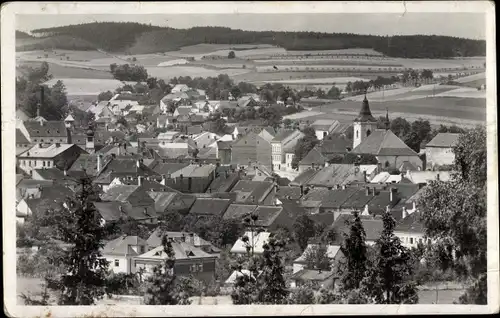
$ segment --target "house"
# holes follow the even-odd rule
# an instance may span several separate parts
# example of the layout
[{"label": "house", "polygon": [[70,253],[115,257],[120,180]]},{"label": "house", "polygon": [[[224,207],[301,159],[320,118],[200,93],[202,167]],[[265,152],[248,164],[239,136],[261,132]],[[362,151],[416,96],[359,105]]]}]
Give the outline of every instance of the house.
[{"label": "house", "polygon": [[[378,238],[379,238],[383,230],[383,222],[381,217],[376,217],[361,215],[360,217],[363,227],[365,231],[365,241],[367,245],[373,246]],[[347,222],[352,221],[354,217],[352,214],[341,214],[333,223],[330,228],[337,234],[332,245],[341,246],[343,239],[343,233],[348,235],[350,230],[350,226]]]},{"label": "house", "polygon": [[371,134],[364,139],[361,143],[352,150],[352,153],[359,154],[370,154],[375,156],[383,168],[388,169],[395,169],[401,166],[405,162],[409,162],[418,167],[422,168],[423,163],[417,153],[410,148],[390,130],[377,129],[371,132]]},{"label": "house", "polygon": [[55,181],[51,180],[36,180],[28,178],[22,178],[16,185],[16,202],[20,202],[22,199],[33,198],[38,198],[43,188],[53,187]]},{"label": "house", "polygon": [[197,148],[199,149],[206,148],[213,144],[221,137],[217,135],[217,134],[209,132],[202,132],[195,136],[193,136],[192,140],[194,141]]},{"label": "house", "polygon": [[44,121],[42,120],[38,121],[32,120],[30,121],[26,121],[22,123],[21,131],[25,132],[25,135],[30,142],[33,143],[51,144],[56,143],[64,144],[69,142],[68,139],[68,132],[64,121]]},{"label": "house", "polygon": [[364,175],[357,166],[350,164],[331,164],[323,168],[309,180],[306,184],[310,186],[332,188],[337,186],[346,185],[358,181],[363,182],[366,180]]},{"label": "house", "polygon": [[167,142],[168,141],[173,141],[173,140],[181,135],[181,133],[177,131],[166,131],[168,132],[161,133],[155,138],[163,142],[163,141]]},{"label": "house", "polygon": [[291,170],[291,165],[289,162],[289,166],[286,166],[286,155],[287,151],[292,153],[294,152],[294,148],[300,138],[301,138],[305,135],[298,130],[283,130],[276,135],[271,141],[272,151],[272,167],[273,171],[287,170]]},{"label": "house", "polygon": [[136,271],[133,260],[134,257],[145,253],[147,250],[148,245],[146,241],[137,236],[130,236],[124,235],[106,243],[102,250],[102,255],[109,263],[109,269],[114,273],[134,274]]},{"label": "house", "polygon": [[149,250],[151,250],[157,247],[162,245],[162,238],[165,234],[168,238],[178,242],[184,242],[202,250],[207,253],[213,255],[217,255],[220,253],[220,249],[216,247],[211,243],[205,240],[195,233],[185,232],[178,232],[168,231],[162,232],[160,228],[157,228],[149,237],[147,241]]},{"label": "house", "polygon": [[170,125],[173,125],[174,123],[174,117],[170,115],[164,114],[162,114],[158,116],[156,122],[156,127],[159,128],[166,128]]},{"label": "house", "polygon": [[32,178],[35,180],[51,180],[56,181],[59,183],[65,183],[64,179],[67,179],[65,172],[60,170],[56,168],[47,168],[43,169],[36,169],[32,170]]},{"label": "house", "polygon": [[430,142],[425,145],[426,163],[426,169],[433,169],[436,167],[440,166],[453,165],[455,157],[453,150],[453,148],[456,144],[459,138],[460,134],[452,133],[438,133]]},{"label": "house", "polygon": [[[263,246],[268,243],[269,239],[271,233],[267,232],[262,232],[258,233],[251,231],[245,233],[243,237],[238,239],[233,246],[230,251],[230,253],[237,254],[246,254],[253,251],[254,254],[262,254],[264,251]],[[243,238],[248,238],[247,243],[244,242]]]},{"label": "house", "polygon": [[177,107],[173,115],[174,118],[177,118],[177,121],[179,121],[179,118],[177,117],[184,115],[190,115],[192,112],[192,107],[190,106],[181,106]]},{"label": "house", "polygon": [[319,169],[315,169],[309,168],[300,173],[297,177],[296,176],[290,184],[290,185],[295,186],[305,186],[319,171]]},{"label": "house", "polygon": [[216,142],[216,145],[217,153],[216,158],[220,160],[219,161],[221,165],[230,165],[232,160],[232,142],[224,141],[220,141],[220,140]]},{"label": "house", "polygon": [[216,176],[210,184],[206,192],[210,193],[215,192],[229,192],[236,184],[241,178],[239,172],[232,172],[225,170],[226,171],[216,172]]},{"label": "house", "polygon": [[315,130],[316,136],[318,140],[322,140],[328,135],[332,133],[337,125],[339,124],[338,121],[334,120],[324,119],[318,119],[310,126]]},{"label": "house", "polygon": [[164,184],[177,190],[186,193],[204,193],[208,188],[210,184],[215,177],[216,166],[212,164],[202,165],[191,164],[177,171],[170,174],[170,177],[166,176],[164,180]]},{"label": "house", "polygon": [[420,242],[422,245],[425,241],[425,229],[423,224],[420,219],[421,215],[419,211],[414,212],[410,213],[404,208],[402,220],[397,224],[394,230],[395,236],[399,237],[401,241],[402,245],[408,248],[416,248]]},{"label": "house", "polygon": [[192,89],[190,87],[185,84],[177,84],[172,88],[171,93],[186,92]]},{"label": "house", "polygon": [[333,287],[335,283],[337,276],[334,272],[330,271],[325,271],[314,269],[303,269],[293,274],[289,279],[291,289],[296,288],[304,285],[308,286],[312,285],[315,290],[319,290],[321,288],[325,288],[329,289]]},{"label": "house", "polygon": [[276,189],[276,185],[272,182],[268,181],[259,181],[240,180],[236,184],[230,191],[237,194],[236,199],[236,203],[255,204],[270,205],[274,204],[274,197]]},{"label": "house", "polygon": [[239,167],[248,167],[255,163],[258,163],[271,169],[272,163],[271,144],[263,138],[252,132],[251,132],[232,143],[231,152],[231,164],[236,165]]},{"label": "house", "polygon": [[[211,282],[215,276],[215,265],[217,257],[216,255],[210,254],[197,247],[186,242],[180,242],[172,239],[171,242],[173,252],[175,260],[172,274],[179,276],[191,276],[206,283]],[[164,246],[159,246],[141,255],[134,257],[136,271],[144,270],[143,278],[147,277],[153,273],[153,268],[164,263],[165,260],[169,257],[164,251]]]},{"label": "house", "polygon": [[18,158],[18,166],[25,172],[29,174],[35,169],[50,168],[55,167],[63,171],[69,169],[72,165],[82,153],[87,153],[83,149],[73,144],[64,144],[56,143],[49,146],[45,146],[41,143],[35,145],[19,155]]},{"label": "house", "polygon": [[257,101],[256,102],[252,96],[241,96],[237,101],[238,108],[239,107],[243,108],[248,107],[254,107],[259,105]]},{"label": "house", "polygon": [[224,285],[225,288],[230,291],[231,290],[234,288],[235,283],[238,278],[245,275],[245,276],[252,277],[254,276],[252,272],[249,272],[251,271],[247,269],[243,269],[240,271],[236,270],[232,272],[230,276],[225,280]]},{"label": "house", "polygon": [[199,217],[203,216],[208,217],[222,217],[224,213],[225,213],[231,202],[232,201],[228,199],[206,198],[198,198],[190,209],[189,214],[195,215]]},{"label": "house", "polygon": [[127,157],[117,157],[112,155],[100,171],[96,178],[93,182],[101,187],[106,192],[110,184],[117,178],[124,178],[136,184],[138,183],[138,177],[153,177],[160,178],[161,176],[152,169],[145,165],[142,159],[138,159]]},{"label": "house", "polygon": [[[306,248],[300,257],[294,260],[293,265],[293,274],[300,272],[301,270],[308,269],[314,270],[316,268],[310,268],[307,258],[308,258],[310,253],[314,253],[315,249],[319,248],[319,244],[308,244]],[[326,256],[329,260],[330,266],[334,267],[336,263],[337,263],[341,260],[343,256],[339,245],[326,245]]]}]

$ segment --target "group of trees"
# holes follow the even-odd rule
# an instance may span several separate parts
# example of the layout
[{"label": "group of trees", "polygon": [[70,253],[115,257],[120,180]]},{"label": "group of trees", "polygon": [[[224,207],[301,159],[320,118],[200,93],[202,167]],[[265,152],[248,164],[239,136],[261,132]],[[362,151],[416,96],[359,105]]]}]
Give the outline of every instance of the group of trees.
[{"label": "group of trees", "polygon": [[115,63],[110,64],[110,71],[114,78],[121,81],[128,81],[143,82],[147,80],[148,76],[147,70],[143,66],[139,65],[134,65],[124,64],[118,65]]},{"label": "group of trees", "polygon": [[258,43],[275,45],[290,50],[329,50],[355,48],[363,48],[372,49],[392,57],[415,58],[448,58],[460,56],[484,56],[486,52],[486,40],[475,40],[444,36],[413,35],[409,36],[373,36],[338,33],[254,31],[233,30],[225,27],[195,27],[188,29],[175,29],[135,23],[96,22],[91,23],[33,30],[34,34],[43,33],[55,36],[65,36],[77,38],[95,47],[114,52],[149,53],[164,52],[178,49],[185,46],[203,43],[222,44],[253,44]]},{"label": "group of trees", "polygon": [[[44,83],[53,78],[49,71],[49,63],[43,62],[40,67],[34,68],[29,68],[24,75],[16,78],[16,108],[22,109],[25,113],[31,117],[36,117],[38,104],[40,107],[40,115],[48,120],[62,120],[68,110],[68,101],[65,86],[63,82],[59,80],[51,87]],[[42,86],[43,88],[43,102],[42,99]]]}]

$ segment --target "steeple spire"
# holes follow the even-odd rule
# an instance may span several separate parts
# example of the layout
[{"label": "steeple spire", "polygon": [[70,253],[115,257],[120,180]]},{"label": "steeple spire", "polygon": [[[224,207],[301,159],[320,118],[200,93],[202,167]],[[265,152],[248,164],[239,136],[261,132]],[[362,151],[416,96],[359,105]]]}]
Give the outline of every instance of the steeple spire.
[{"label": "steeple spire", "polygon": [[362,107],[358,116],[355,120],[355,121],[364,122],[377,122],[377,121],[372,115],[371,111],[369,107],[369,103],[366,94],[366,89],[364,99],[362,103]]}]

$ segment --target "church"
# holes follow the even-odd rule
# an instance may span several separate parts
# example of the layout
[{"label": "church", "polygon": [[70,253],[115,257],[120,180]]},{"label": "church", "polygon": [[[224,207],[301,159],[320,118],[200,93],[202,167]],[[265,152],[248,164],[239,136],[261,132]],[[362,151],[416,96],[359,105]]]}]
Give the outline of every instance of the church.
[{"label": "church", "polygon": [[353,123],[354,132],[353,139],[353,148],[352,153],[359,154],[369,154],[374,155],[377,159],[382,169],[399,169],[405,163],[410,163],[421,171],[423,167],[423,163],[418,154],[404,143],[404,142],[389,129],[389,123],[388,112],[386,116],[386,129],[377,129],[377,120],[372,115],[366,95],[365,96],[360,113]]}]

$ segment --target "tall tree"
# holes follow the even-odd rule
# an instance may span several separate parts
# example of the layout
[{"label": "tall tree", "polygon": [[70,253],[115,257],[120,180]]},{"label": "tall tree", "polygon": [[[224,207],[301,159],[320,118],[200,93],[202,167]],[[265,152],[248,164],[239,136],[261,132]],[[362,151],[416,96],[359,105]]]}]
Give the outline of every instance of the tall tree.
[{"label": "tall tree", "polygon": [[111,228],[101,223],[101,218],[94,205],[93,201],[99,201],[98,191],[93,184],[91,178],[83,177],[78,181],[80,188],[74,198],[68,198],[62,208],[56,211],[54,216],[55,233],[71,246],[68,250],[64,251],[60,261],[67,273],[55,278],[47,278],[48,288],[61,292],[58,302],[61,305],[92,305],[105,294],[106,281],[106,274],[108,267],[108,262],[102,256],[100,251],[104,245],[103,239],[108,235]]},{"label": "tall tree", "polygon": [[341,288],[344,293],[352,290],[359,289],[362,281],[369,266],[367,254],[366,235],[358,210],[353,213],[354,219],[348,223],[350,223],[350,229],[349,234],[343,233],[344,238],[342,243],[340,249],[345,258],[345,262],[341,269],[342,273],[341,280]]},{"label": "tall tree", "polygon": [[309,239],[315,236],[316,230],[314,221],[310,219],[307,215],[300,215],[295,221],[293,228],[294,236],[295,240],[303,251],[304,251],[308,244]]},{"label": "tall tree", "polygon": [[418,303],[418,297],[416,285],[412,280],[413,269],[411,264],[412,259],[409,251],[401,243],[400,239],[394,235],[394,230],[396,222],[391,213],[388,211],[383,214],[383,230],[380,237],[376,241],[374,248],[374,254],[371,266],[369,267],[361,284],[362,296],[367,296],[367,298],[377,304],[413,304]]},{"label": "tall tree", "polygon": [[298,140],[296,145],[294,149],[294,157],[292,161],[292,168],[297,169],[300,161],[319,143],[319,140],[317,139],[315,130],[311,127],[307,127],[303,131],[304,135],[305,136]]}]

